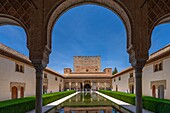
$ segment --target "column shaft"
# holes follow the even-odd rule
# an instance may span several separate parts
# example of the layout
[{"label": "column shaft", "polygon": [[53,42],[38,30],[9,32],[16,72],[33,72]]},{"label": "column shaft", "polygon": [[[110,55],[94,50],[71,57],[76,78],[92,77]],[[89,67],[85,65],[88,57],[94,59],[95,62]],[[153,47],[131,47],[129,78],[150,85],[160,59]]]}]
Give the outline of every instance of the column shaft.
[{"label": "column shaft", "polygon": [[42,113],[42,82],[43,74],[43,70],[36,70],[36,104],[35,109],[36,107],[36,113]]},{"label": "column shaft", "polygon": [[142,113],[142,68],[135,68],[135,72],[136,82],[136,113]]}]

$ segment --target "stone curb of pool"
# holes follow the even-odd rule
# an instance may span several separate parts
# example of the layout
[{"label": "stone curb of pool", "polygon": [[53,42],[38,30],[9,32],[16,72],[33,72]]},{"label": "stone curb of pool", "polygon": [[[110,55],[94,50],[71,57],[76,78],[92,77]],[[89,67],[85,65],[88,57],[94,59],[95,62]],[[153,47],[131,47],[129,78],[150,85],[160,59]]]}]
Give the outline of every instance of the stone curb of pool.
[{"label": "stone curb of pool", "polygon": [[[122,101],[109,96],[104,94],[97,91],[96,92],[96,93],[106,98],[114,103],[115,103],[120,106],[124,108],[133,112],[134,113],[136,113],[136,108],[135,110],[136,107],[135,106],[128,103]],[[155,113],[153,112],[143,109],[142,113]]]},{"label": "stone curb of pool", "polygon": [[[78,94],[80,92],[75,92],[77,93],[74,93],[65,97],[62,98],[53,102],[42,107],[42,111],[43,113],[46,112],[56,106],[60,104],[70,98]],[[25,113],[35,113],[35,109],[27,112]]]}]

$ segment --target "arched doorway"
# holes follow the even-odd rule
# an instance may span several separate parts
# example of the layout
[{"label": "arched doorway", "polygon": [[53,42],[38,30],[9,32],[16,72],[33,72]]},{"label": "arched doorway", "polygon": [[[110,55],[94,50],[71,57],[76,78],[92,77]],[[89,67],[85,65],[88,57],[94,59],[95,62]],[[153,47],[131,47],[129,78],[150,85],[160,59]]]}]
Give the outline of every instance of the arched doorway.
[{"label": "arched doorway", "polygon": [[164,99],[164,85],[159,85],[158,88],[158,98]]},{"label": "arched doorway", "polygon": [[76,90],[76,84],[77,83],[73,82],[71,84],[71,90]]},{"label": "arched doorway", "polygon": [[23,98],[24,96],[24,87],[21,87],[20,92],[20,98]]},{"label": "arched doorway", "polygon": [[64,90],[68,90],[69,88],[69,83],[67,81],[64,85]]},{"label": "arched doorway", "polygon": [[90,91],[91,89],[91,88],[90,84],[85,84],[84,87],[85,92],[86,91]]},{"label": "arched doorway", "polygon": [[156,97],[156,88],[154,84],[152,87],[152,96],[155,97]]},{"label": "arched doorway", "polygon": [[12,99],[14,99],[18,98],[18,90],[16,86],[13,86],[12,89]]}]

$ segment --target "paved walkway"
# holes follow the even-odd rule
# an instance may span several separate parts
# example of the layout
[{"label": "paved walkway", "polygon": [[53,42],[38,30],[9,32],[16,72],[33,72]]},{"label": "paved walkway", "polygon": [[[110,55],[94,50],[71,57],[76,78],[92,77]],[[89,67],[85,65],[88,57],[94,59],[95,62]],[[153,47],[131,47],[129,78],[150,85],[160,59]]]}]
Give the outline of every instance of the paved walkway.
[{"label": "paved walkway", "polygon": [[[135,113],[136,113],[135,107],[136,108],[135,106],[125,102],[119,100],[104,94],[96,91],[96,93],[106,98],[119,105]],[[153,112],[143,109],[143,113],[155,113]]]},{"label": "paved walkway", "polygon": [[[80,92],[75,92],[77,93],[74,93],[70,95],[65,97],[53,102],[42,107],[42,111],[43,113],[47,111],[60,104],[70,98],[74,96]],[[33,110],[32,110],[28,112],[25,113],[35,113],[35,109]]]}]

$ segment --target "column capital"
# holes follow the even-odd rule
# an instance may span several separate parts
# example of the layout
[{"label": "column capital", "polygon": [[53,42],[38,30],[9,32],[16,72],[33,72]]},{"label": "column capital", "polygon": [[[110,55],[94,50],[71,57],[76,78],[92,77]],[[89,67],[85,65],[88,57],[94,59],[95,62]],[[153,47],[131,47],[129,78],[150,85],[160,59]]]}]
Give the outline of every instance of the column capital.
[{"label": "column capital", "polygon": [[142,70],[147,61],[148,57],[148,51],[147,50],[145,51],[138,51],[136,48],[135,50],[132,46],[132,48],[128,49],[129,57],[130,62],[133,68],[139,70],[139,71]]}]

